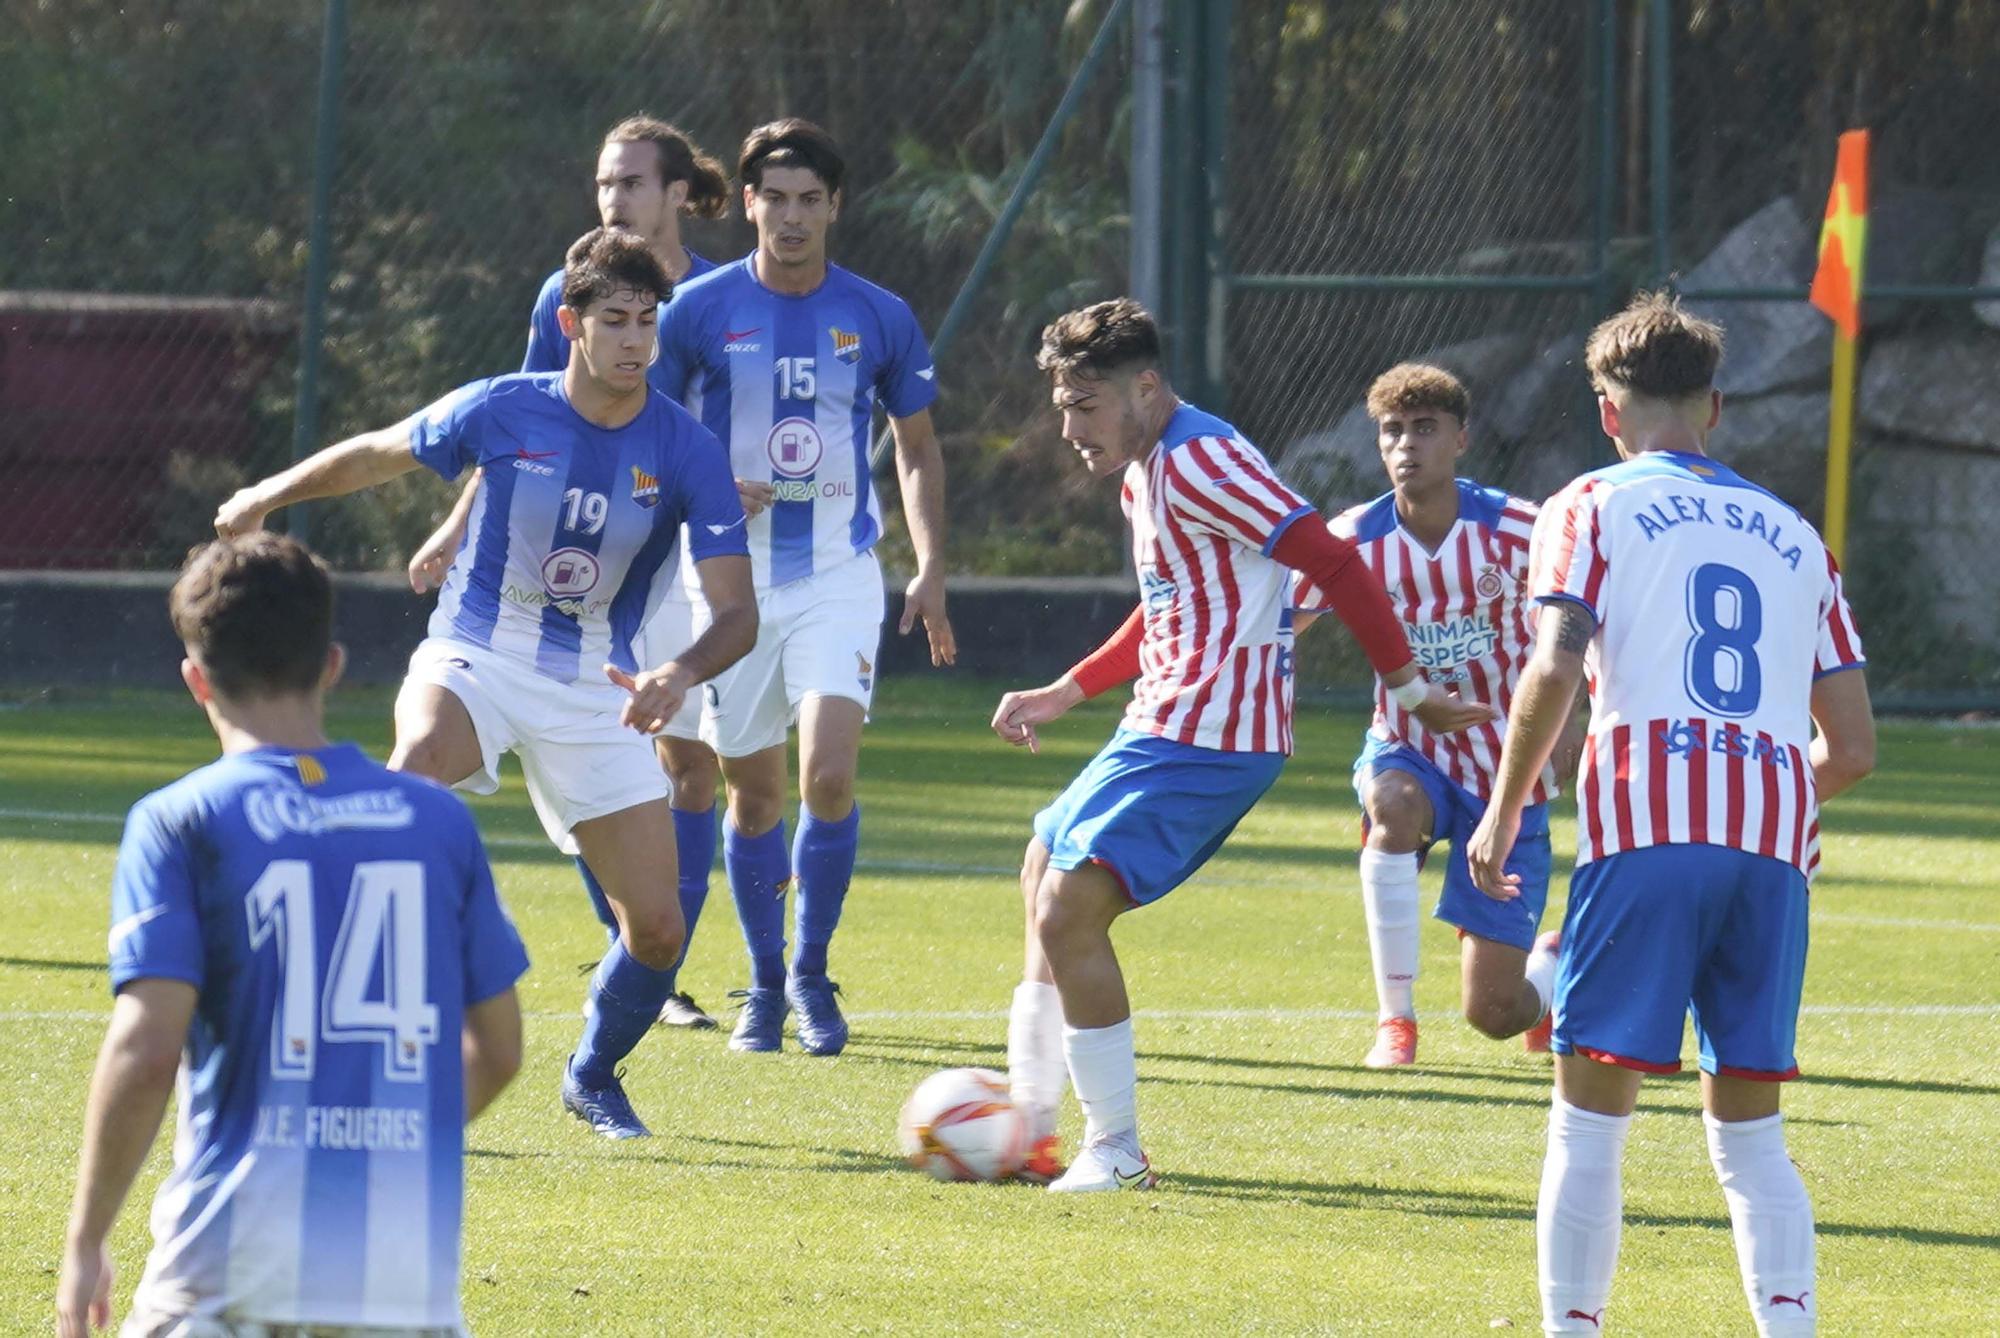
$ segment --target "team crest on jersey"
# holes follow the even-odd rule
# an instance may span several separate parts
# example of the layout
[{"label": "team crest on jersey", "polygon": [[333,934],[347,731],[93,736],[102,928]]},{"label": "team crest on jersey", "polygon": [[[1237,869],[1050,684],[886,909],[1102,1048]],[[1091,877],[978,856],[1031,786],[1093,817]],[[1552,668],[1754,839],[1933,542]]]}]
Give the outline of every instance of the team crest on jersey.
[{"label": "team crest on jersey", "polygon": [[832,341],[835,358],[849,364],[857,363],[861,352],[861,339],[858,333],[847,332],[835,327],[830,327],[829,331]]},{"label": "team crest on jersey", "polygon": [[1489,564],[1481,568],[1476,578],[1475,587],[1480,597],[1487,599],[1498,599],[1504,591],[1503,579],[1497,567]]},{"label": "team crest on jersey", "polygon": [[300,782],[307,786],[317,786],[325,783],[327,775],[323,765],[315,758],[307,754],[298,754],[292,759]]},{"label": "team crest on jersey", "polygon": [[636,466],[632,466],[633,488],[631,495],[632,500],[643,508],[651,508],[657,505],[660,499],[660,487],[658,478],[645,472]]}]

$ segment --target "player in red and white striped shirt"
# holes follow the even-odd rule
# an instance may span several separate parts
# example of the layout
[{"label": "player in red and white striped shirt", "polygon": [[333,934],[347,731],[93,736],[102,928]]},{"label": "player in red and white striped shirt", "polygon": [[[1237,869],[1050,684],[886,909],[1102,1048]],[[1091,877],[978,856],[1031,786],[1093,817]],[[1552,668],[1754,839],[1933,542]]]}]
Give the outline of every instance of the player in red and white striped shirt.
[{"label": "player in red and white striped shirt", "polygon": [[1544,605],[1533,655],[1517,686],[1495,791],[1468,855],[1474,877],[1490,897],[1513,898],[1519,884],[1502,868],[1520,816],[1579,680],[1589,679],[1592,718],[1579,781],[1579,850],[1560,947],[1553,1033],[1558,1078],[1537,1218],[1545,1329],[1597,1333],[1615,1266],[1622,1148],[1643,1073],[1677,1071],[1684,1015],[1695,1018],[1710,1155],[1729,1205],[1746,1292],[1760,1335],[1811,1334],[1816,1318],[1812,1209],[1786,1149],[1778,1109],[1782,1081],[1797,1075],[1794,1042],[1807,943],[1807,877],[1817,862],[1817,803],[1862,778],[1873,765],[1874,731],[1859,640],[1836,567],[1812,527],[1789,506],[1705,454],[1722,403],[1712,384],[1723,333],[1662,296],[1645,295],[1593,332],[1585,354],[1621,463],[1579,478],[1544,507],[1531,548],[1531,591]]},{"label": "player in red and white striped shirt", "polygon": [[[1418,1042],[1413,990],[1419,962],[1419,865],[1436,841],[1451,844],[1443,889],[1434,915],[1460,930],[1462,1009],[1472,1025],[1497,1040],[1526,1032],[1529,1049],[1543,1050],[1554,974],[1554,934],[1536,940],[1551,870],[1546,801],[1555,790],[1553,770],[1537,778],[1508,867],[1521,878],[1522,896],[1504,904],[1483,896],[1466,871],[1464,845],[1485,808],[1501,749],[1501,722],[1488,722],[1456,734],[1435,734],[1377,685],[1374,719],[1353,770],[1365,817],[1359,875],[1378,999],[1375,1041],[1363,1062],[1378,1069],[1414,1063]],[[1505,711],[1533,636],[1527,590],[1529,544],[1536,504],[1455,476],[1468,442],[1469,395],[1455,376],[1439,367],[1405,362],[1377,377],[1366,399],[1392,490],[1327,522],[1334,536],[1351,541],[1386,587],[1421,668],[1433,679]],[[1303,577],[1294,596],[1302,624],[1327,605]]]},{"label": "player in red and white striped shirt", "polygon": [[1050,1186],[1062,1192],[1146,1187],[1153,1175],[1137,1140],[1135,1064],[1128,999],[1108,930],[1119,913],[1163,897],[1204,863],[1275,779],[1292,745],[1291,570],[1309,572],[1394,692],[1432,728],[1445,731],[1492,718],[1489,707],[1452,698],[1420,676],[1383,589],[1349,544],[1310,522],[1312,510],[1231,425],[1180,401],[1162,375],[1157,327],[1140,305],[1123,298],[1071,313],[1045,329],[1038,365],[1051,376],[1063,434],[1095,477],[1121,473],[1143,600],[1116,635],[1056,683],[1003,697],[991,723],[1003,739],[1033,747],[1037,729],[1078,702],[1137,676],[1134,698],[1115,737],[1037,820],[1021,876],[1029,923],[1024,982],[1016,992],[1008,1037],[1012,1088],[1038,1146],[1032,1173],[1054,1175],[1054,1113],[1063,1093],[1065,1062],[1087,1116],[1086,1144],[1073,1166]]}]

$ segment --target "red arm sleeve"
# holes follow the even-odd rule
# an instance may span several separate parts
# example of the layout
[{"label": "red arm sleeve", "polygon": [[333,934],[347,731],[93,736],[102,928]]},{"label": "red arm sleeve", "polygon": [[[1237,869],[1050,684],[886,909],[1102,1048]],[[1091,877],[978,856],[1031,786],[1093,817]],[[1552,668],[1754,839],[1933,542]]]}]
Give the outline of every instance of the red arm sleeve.
[{"label": "red arm sleeve", "polygon": [[1144,630],[1143,606],[1136,606],[1118,630],[1097,649],[1080,661],[1068,673],[1082,690],[1086,699],[1095,697],[1115,686],[1131,681],[1140,674],[1139,652]]},{"label": "red arm sleeve", "polygon": [[1355,544],[1331,534],[1323,523],[1289,524],[1271,550],[1272,559],[1303,573],[1331,599],[1333,610],[1356,639],[1377,674],[1389,674],[1410,664],[1413,659],[1404,629],[1378,576],[1360,559]]}]

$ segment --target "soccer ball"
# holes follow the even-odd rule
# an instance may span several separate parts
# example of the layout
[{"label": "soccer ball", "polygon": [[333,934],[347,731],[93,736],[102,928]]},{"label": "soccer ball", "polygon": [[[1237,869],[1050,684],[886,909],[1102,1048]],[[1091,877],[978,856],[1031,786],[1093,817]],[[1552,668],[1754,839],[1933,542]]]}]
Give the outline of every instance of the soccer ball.
[{"label": "soccer ball", "polygon": [[900,1115],[899,1144],[910,1164],[946,1181],[996,1181],[1009,1176],[1021,1166],[1028,1152],[1026,1124],[1011,1101],[1006,1076],[988,1069],[959,1068],[940,1071],[921,1081],[905,1104]]}]

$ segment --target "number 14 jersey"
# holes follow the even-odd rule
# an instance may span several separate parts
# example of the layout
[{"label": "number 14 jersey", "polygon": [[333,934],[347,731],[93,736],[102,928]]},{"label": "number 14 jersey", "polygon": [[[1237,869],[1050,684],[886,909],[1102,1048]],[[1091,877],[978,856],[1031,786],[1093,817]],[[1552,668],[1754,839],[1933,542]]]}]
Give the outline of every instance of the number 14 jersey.
[{"label": "number 14 jersey", "polygon": [[458,1326],[464,1099],[461,1033],[465,1009],[509,989],[528,965],[522,944],[502,908],[469,810],[440,785],[378,766],[349,744],[298,752],[269,748],[228,756],[141,800],[130,812],[114,876],[109,955],[113,990],[147,978],[185,981],[199,992],[183,1060],[173,1169],[158,1191],[151,1220],[155,1242],[135,1304],[146,1311],[287,1325],[434,1328]]},{"label": "number 14 jersey", "polygon": [[1817,800],[1809,763],[1811,691],[1816,678],[1864,664],[1860,639],[1837,568],[1815,530],[1789,505],[1705,455],[1652,452],[1585,475],[1544,504],[1531,545],[1530,593],[1543,602],[1572,601],[1588,609],[1598,625],[1585,659],[1592,708],[1589,737],[1578,776],[1579,865],[1617,852],[1662,844],[1715,844],[1786,861],[1810,876],[1818,864]]}]

